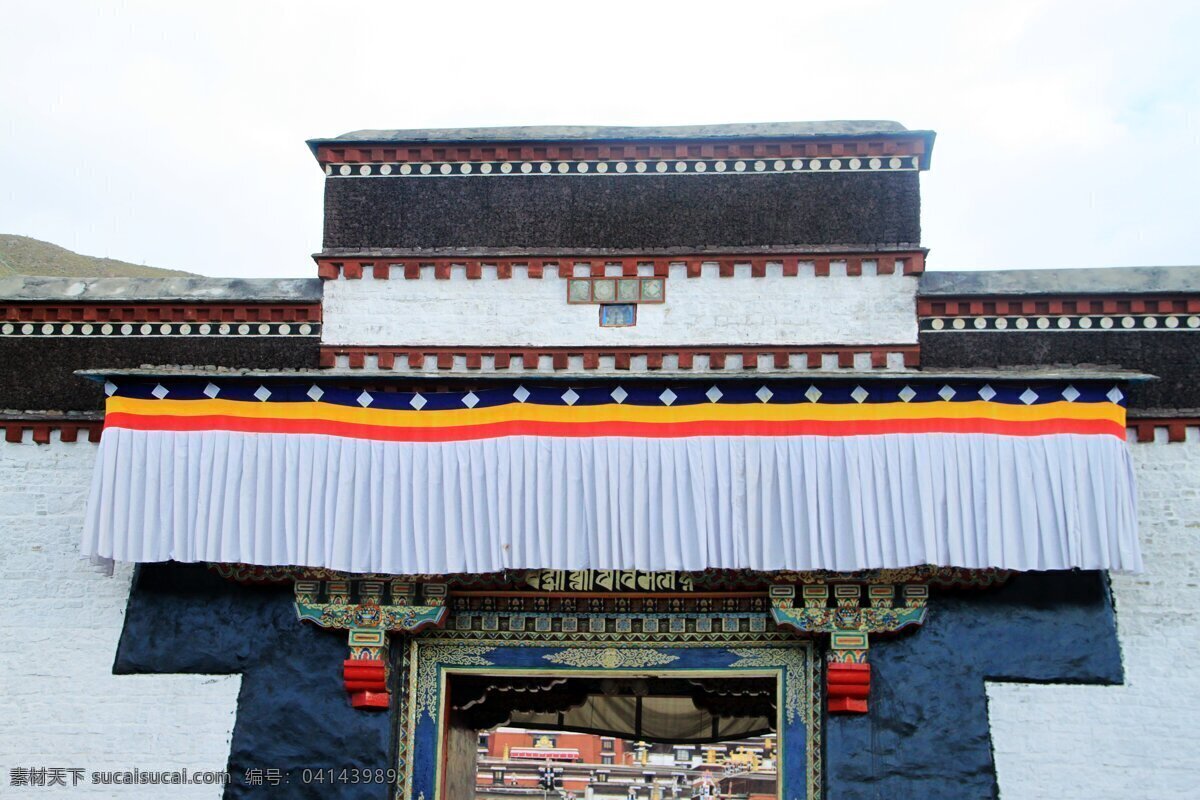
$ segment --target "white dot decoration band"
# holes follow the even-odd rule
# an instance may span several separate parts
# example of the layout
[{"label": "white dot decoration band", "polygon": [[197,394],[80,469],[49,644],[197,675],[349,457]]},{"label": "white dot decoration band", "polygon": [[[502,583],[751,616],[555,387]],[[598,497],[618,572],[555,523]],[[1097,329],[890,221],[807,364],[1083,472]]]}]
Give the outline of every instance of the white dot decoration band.
[{"label": "white dot decoration band", "polygon": [[803,158],[644,160],[613,159],[609,160],[554,160],[401,163],[326,164],[326,175],[332,177],[467,177],[576,175],[581,176],[693,175],[712,174],[753,175],[788,173],[851,172],[888,172],[919,171],[920,156],[885,156],[881,157],[847,157]]},{"label": "white dot decoration band", "polygon": [[1122,314],[1102,315],[1092,314],[1088,315],[1029,315],[929,317],[920,320],[920,331],[927,332],[1002,331],[1008,332],[1097,331],[1144,331],[1149,330],[1180,331],[1200,331],[1200,316],[1192,314]]},{"label": "white dot decoration band", "polygon": [[0,323],[0,337],[88,337],[111,338],[136,337],[211,337],[234,336],[309,337],[320,336],[321,323],[299,322],[284,323],[246,322],[150,322],[143,321],[121,322],[43,322],[16,321]]}]

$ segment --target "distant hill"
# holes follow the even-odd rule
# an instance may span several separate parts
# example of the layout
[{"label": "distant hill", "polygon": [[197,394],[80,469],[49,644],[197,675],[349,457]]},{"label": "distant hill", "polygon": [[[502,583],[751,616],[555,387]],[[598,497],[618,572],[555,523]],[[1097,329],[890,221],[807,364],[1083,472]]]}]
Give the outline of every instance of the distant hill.
[{"label": "distant hill", "polygon": [[82,255],[50,243],[18,235],[0,234],[0,276],[10,274],[64,277],[159,277],[193,274],[186,272],[139,265],[112,259]]}]

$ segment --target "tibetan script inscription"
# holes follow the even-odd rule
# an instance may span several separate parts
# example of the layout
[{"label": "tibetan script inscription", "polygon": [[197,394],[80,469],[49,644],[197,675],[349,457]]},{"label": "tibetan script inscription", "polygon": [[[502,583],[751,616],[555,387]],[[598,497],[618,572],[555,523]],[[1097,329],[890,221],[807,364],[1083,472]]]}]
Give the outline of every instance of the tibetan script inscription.
[{"label": "tibetan script inscription", "polygon": [[691,576],[685,573],[669,572],[648,572],[633,570],[542,570],[529,572],[526,576],[527,585],[542,591],[562,592],[567,591],[596,592],[653,592],[690,591],[694,588]]}]

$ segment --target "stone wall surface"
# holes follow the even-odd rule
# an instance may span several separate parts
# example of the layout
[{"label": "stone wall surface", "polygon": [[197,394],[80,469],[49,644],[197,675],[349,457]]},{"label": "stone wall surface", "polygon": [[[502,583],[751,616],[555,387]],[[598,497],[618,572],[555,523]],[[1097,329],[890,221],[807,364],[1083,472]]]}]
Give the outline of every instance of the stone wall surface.
[{"label": "stone wall surface", "polygon": [[[1144,443],[1131,445],[1139,487],[1139,512],[1145,569],[1144,574],[1111,576],[1125,671],[1125,685],[1109,687],[992,683],[987,687],[993,744],[1002,800],[1028,800],[1051,797],[1067,800],[1099,800],[1123,798],[1195,798],[1200,790],[1200,750],[1196,743],[1196,720],[1200,718],[1200,693],[1196,687],[1196,665],[1200,663],[1200,469],[1200,435],[1192,427],[1184,444]],[[1061,642],[1047,641],[1046,648],[1064,647]]]},{"label": "stone wall surface", "polygon": [[[92,786],[91,772],[187,769],[191,772],[225,770],[241,679],[232,675],[114,676],[114,656],[124,622],[133,568],[119,564],[111,577],[79,557],[79,539],[96,446],[85,441],[62,443],[54,431],[50,445],[35,445],[27,432],[23,443],[0,443],[0,604],[5,610],[0,627],[0,794],[131,798],[219,798],[223,791],[219,785],[159,786]],[[39,768],[83,768],[83,783],[72,788],[73,775],[65,774],[67,788],[11,788],[12,769]]]},{"label": "stone wall surface", "polygon": [[916,277],[899,274],[850,277],[843,275],[782,277],[780,264],[771,265],[765,278],[750,277],[748,265],[727,278],[718,277],[713,266],[700,278],[687,278],[683,264],[673,266],[666,284],[664,304],[639,304],[635,327],[600,328],[598,305],[567,303],[567,281],[556,277],[496,279],[494,270],[486,270],[484,279],[357,280],[328,281],[325,286],[323,344],[436,345],[581,346],[767,344],[905,344],[917,342],[915,311]]}]

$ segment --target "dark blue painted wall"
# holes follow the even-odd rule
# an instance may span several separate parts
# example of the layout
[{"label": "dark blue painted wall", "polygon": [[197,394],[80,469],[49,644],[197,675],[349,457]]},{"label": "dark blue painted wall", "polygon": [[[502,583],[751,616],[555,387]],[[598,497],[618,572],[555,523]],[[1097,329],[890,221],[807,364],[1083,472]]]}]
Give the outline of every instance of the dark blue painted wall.
[{"label": "dark blue painted wall", "polygon": [[[224,797],[335,798],[387,798],[389,786],[303,783],[303,769],[389,769],[391,765],[391,720],[389,714],[351,710],[341,679],[342,661],[348,657],[347,632],[325,630],[297,621],[291,586],[242,586],[221,579],[200,565],[144,565],[138,571],[114,668],[115,673],[160,673],[243,674],[229,765],[234,784],[228,787]],[[248,786],[244,773],[249,769],[277,769],[290,774],[289,784]]]},{"label": "dark blue painted wall", "polygon": [[[984,680],[1116,683],[1123,679],[1113,613],[1104,578],[1100,573],[1043,573],[1020,576],[998,590],[935,594],[925,627],[908,636],[872,643],[871,715],[863,717],[836,717],[827,719],[825,764],[828,800],[912,798],[967,800],[997,796],[989,736]],[[234,782],[225,797],[342,798],[386,798],[387,787],[301,783],[304,768],[392,768],[390,715],[352,711],[341,685],[340,668],[347,653],[345,632],[321,630],[296,620],[290,587],[241,586],[224,581],[201,567],[169,564],[142,566],[136,580],[114,669],[118,673],[239,673],[243,675],[230,761]],[[292,775],[287,785],[254,787],[244,782],[247,768],[279,769]]]},{"label": "dark blue painted wall", "polygon": [[997,590],[935,594],[925,626],[911,635],[871,644],[872,681],[869,716],[828,718],[826,728],[826,769],[829,800],[863,800],[915,798],[926,800],[973,800],[998,796],[988,725],[984,680],[1080,683],[1120,683],[1123,677],[1112,606],[1103,573],[1026,573]]}]

